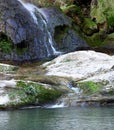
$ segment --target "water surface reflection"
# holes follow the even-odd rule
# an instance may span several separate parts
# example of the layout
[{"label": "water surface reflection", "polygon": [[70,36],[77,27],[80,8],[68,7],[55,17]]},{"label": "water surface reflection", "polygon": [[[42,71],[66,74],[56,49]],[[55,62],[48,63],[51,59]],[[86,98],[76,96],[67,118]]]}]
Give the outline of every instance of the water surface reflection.
[{"label": "water surface reflection", "polygon": [[113,130],[114,128],[114,107],[107,108],[109,107],[101,108],[78,108],[74,107],[76,108],[50,109],[33,109],[25,110],[7,111],[1,111],[0,114],[0,130]]}]

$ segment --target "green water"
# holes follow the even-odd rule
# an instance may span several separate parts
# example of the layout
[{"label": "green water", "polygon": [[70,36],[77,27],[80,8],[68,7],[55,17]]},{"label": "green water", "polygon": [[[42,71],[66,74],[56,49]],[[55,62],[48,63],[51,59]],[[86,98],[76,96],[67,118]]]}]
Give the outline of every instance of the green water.
[{"label": "green water", "polygon": [[0,130],[114,130],[114,107],[110,107],[112,108],[72,108],[46,109],[33,109],[25,110],[7,111],[0,111]]}]

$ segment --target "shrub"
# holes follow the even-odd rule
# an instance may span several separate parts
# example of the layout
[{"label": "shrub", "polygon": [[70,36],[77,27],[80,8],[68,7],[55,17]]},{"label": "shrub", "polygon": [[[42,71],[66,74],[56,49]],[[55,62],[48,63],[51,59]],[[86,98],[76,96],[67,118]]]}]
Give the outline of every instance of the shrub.
[{"label": "shrub", "polygon": [[61,96],[61,92],[55,89],[52,89],[46,88],[43,86],[36,83],[32,83],[32,82],[27,83],[22,81],[18,81],[17,83],[17,87],[21,89],[24,89],[22,90],[26,93],[24,94],[27,95],[27,98],[34,100],[35,103],[38,99],[38,103],[41,104],[48,103],[54,101],[59,97]]}]

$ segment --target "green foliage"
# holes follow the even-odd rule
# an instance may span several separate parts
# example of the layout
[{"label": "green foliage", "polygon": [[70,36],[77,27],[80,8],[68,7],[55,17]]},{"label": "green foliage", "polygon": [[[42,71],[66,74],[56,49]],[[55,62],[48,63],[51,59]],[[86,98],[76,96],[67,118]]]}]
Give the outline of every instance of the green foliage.
[{"label": "green foliage", "polygon": [[114,26],[114,9],[109,9],[106,11],[105,12],[107,20],[109,26]]},{"label": "green foliage", "polygon": [[66,13],[70,11],[73,12],[79,13],[80,15],[81,11],[80,7],[79,7],[75,5],[70,5],[68,6],[62,6],[61,8],[64,13]]},{"label": "green foliage", "polygon": [[49,6],[54,6],[58,7],[65,6],[73,4],[74,0],[33,0],[31,1],[37,5],[44,6],[44,7]]},{"label": "green foliage", "polygon": [[106,9],[107,11],[107,9],[109,5],[107,1],[108,0],[97,0],[98,4],[99,5],[92,5],[91,8],[90,15],[92,19],[95,18],[97,23],[104,23],[106,21],[106,17],[104,13],[103,13]]},{"label": "green foliage", "polygon": [[93,28],[93,27],[97,28],[97,27],[96,23],[89,18],[85,18],[84,21],[84,26],[88,28]]},{"label": "green foliage", "polygon": [[[99,31],[99,33],[96,33],[91,36],[85,36],[85,40],[86,39],[88,44],[92,47],[99,47],[103,45],[104,44],[104,40],[105,40],[103,35],[105,35],[101,33],[101,35]],[[105,36],[105,38],[106,38],[106,37]]]},{"label": "green foliage", "polygon": [[2,52],[7,54],[11,52],[12,50],[12,42],[6,37],[5,39],[1,39],[0,42],[0,49]]},{"label": "green foliage", "polygon": [[95,18],[97,23],[102,23],[106,22],[109,24],[107,25],[114,26],[114,3],[113,5],[114,1],[113,0],[107,1],[109,0],[97,0],[98,2],[98,4],[96,5],[92,5],[91,8],[91,13],[90,11],[91,18]]},{"label": "green foliage", "polygon": [[[50,102],[54,101],[59,97],[61,96],[61,92],[57,90],[53,89],[45,88],[44,86],[34,83],[31,82],[27,83],[22,81],[18,81],[17,83],[17,87],[21,89],[25,92],[27,98],[21,99],[23,100],[26,102],[30,101],[33,102],[37,102],[37,100],[39,104],[49,103]],[[26,99],[27,101],[25,101]]]},{"label": "green foliage", "polygon": [[87,35],[91,35],[97,31],[98,31],[97,26],[97,24],[89,18],[85,18],[83,24],[83,32]]},{"label": "green foliage", "polygon": [[88,94],[86,95],[90,94],[94,94],[98,92],[100,92],[101,86],[102,88],[101,84],[92,82],[93,81],[88,81],[86,82],[82,82],[78,84],[79,86],[77,87],[79,87],[83,90],[84,94]]},{"label": "green foliage", "polygon": [[23,48],[13,47],[13,44],[11,40],[4,34],[0,34],[0,51],[6,54],[10,54],[11,52],[15,50],[15,53],[16,51],[17,55],[22,55],[26,50],[27,52],[27,48]]},{"label": "green foliage", "polygon": [[112,88],[111,90],[107,92],[108,95],[113,96],[114,96],[114,89]]}]

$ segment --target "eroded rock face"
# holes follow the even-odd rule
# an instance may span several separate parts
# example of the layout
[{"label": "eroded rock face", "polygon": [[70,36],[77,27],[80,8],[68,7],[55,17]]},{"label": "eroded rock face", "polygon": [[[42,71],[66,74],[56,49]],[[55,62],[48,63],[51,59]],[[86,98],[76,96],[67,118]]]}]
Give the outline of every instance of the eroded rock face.
[{"label": "eroded rock face", "polygon": [[[84,40],[81,39],[74,31],[71,27],[72,25],[72,20],[63,14],[60,10],[53,8],[39,8],[32,4],[23,2],[24,1],[19,0],[15,0],[7,1],[9,0],[5,0],[0,2],[0,10],[1,14],[0,15],[0,21],[1,45],[4,40],[2,37],[4,34],[12,43],[11,47],[12,51],[8,54],[4,54],[4,48],[2,45],[2,52],[0,55],[1,59],[10,60],[15,60],[19,61],[26,60],[43,59],[57,55],[59,55],[62,50],[63,53],[75,50],[78,48],[88,47]],[[56,33],[55,28],[60,26],[64,26],[64,24],[67,28],[67,32],[63,32],[61,42],[55,40],[54,37],[56,38]],[[65,43],[69,41],[67,44]]]},{"label": "eroded rock face", "polygon": [[[12,1],[4,0],[6,1],[1,1],[0,4],[0,13],[1,11],[0,18],[0,32],[4,33],[9,37],[10,37],[13,43],[16,44],[23,42],[21,41],[26,41],[27,39],[29,40],[33,38],[31,38],[34,33],[31,35],[32,32],[30,31],[39,31],[35,29],[36,27],[32,18],[30,15],[30,13],[16,0],[10,0]],[[24,15],[25,14],[27,15]]]}]

